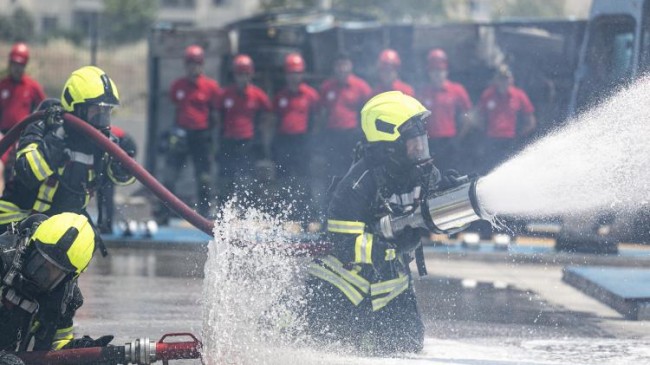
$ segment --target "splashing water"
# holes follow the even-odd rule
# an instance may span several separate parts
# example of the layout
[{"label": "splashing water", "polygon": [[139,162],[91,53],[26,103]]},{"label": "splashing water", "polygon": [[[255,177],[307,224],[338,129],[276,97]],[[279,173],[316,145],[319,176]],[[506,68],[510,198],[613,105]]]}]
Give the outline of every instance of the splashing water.
[{"label": "splashing water", "polygon": [[629,88],[622,91],[600,106],[584,114],[531,145],[480,180],[477,189],[478,198],[484,208],[491,213],[523,216],[580,215],[606,210],[628,213],[648,205],[650,181],[650,102],[650,78],[644,78]]},{"label": "splashing water", "polygon": [[302,325],[299,317],[293,314],[303,297],[299,278],[305,263],[298,256],[289,252],[289,241],[281,220],[253,208],[239,209],[237,200],[233,199],[228,203],[215,224],[214,241],[210,241],[203,288],[203,339],[205,345],[203,355],[206,364],[260,364],[267,363],[276,356],[276,346],[296,339]]}]

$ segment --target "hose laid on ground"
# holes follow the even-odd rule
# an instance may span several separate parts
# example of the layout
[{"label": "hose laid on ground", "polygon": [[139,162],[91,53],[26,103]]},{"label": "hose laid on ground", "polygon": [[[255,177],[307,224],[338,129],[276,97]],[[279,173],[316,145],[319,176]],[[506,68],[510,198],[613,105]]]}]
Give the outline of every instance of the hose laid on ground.
[{"label": "hose laid on ground", "polygon": [[[159,182],[146,170],[117,145],[91,125],[70,113],[64,113],[63,118],[66,125],[82,133],[90,138],[103,150],[115,158],[144,185],[152,191],[167,207],[171,209],[194,226],[209,235],[213,235],[214,223],[198,214],[167,189]],[[15,126],[0,140],[0,156],[16,143],[22,131],[30,124],[44,118],[45,112],[40,111],[30,115]]]}]

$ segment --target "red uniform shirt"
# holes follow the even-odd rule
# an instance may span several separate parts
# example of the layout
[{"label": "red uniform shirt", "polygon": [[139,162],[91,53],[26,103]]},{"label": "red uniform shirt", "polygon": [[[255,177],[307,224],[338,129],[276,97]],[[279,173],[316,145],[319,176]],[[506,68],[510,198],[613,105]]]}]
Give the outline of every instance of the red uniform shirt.
[{"label": "red uniform shirt", "polygon": [[519,112],[526,114],[533,114],[534,108],[528,97],[524,91],[514,86],[510,86],[506,94],[502,95],[497,92],[495,87],[491,86],[484,91],[479,102],[479,111],[485,118],[487,122],[487,136],[494,138],[516,138],[517,116]]},{"label": "red uniform shirt", "polygon": [[7,131],[30,114],[44,99],[45,95],[42,88],[38,82],[26,75],[23,75],[22,79],[18,82],[13,81],[10,76],[0,81],[0,131]]},{"label": "red uniform shirt", "polygon": [[405,94],[411,96],[415,96],[413,88],[408,84],[398,79],[398,80],[393,81],[391,87],[387,88],[382,83],[378,83],[373,90],[372,93],[373,96],[384,92],[391,91],[400,91]]},{"label": "red uniform shirt", "polygon": [[218,106],[219,110],[223,111],[224,120],[223,133],[224,138],[228,139],[247,140],[254,138],[254,123],[257,113],[261,111],[272,111],[272,106],[268,96],[263,90],[254,85],[249,84],[242,94],[235,85],[225,88],[221,96]]},{"label": "red uniform shirt", "polygon": [[180,78],[173,83],[170,92],[171,101],[176,105],[176,122],[179,127],[191,130],[204,130],[209,128],[209,120],[210,110],[216,108],[220,91],[218,84],[216,81],[204,75],[200,75],[196,80],[191,80],[186,77]]},{"label": "red uniform shirt", "polygon": [[363,105],[372,95],[372,91],[369,85],[362,79],[354,75],[350,75],[346,83],[341,83],[334,79],[330,79],[323,82],[320,92],[321,96],[322,104],[328,111],[328,118],[326,127],[330,129],[352,129],[358,126],[358,118],[359,112]]},{"label": "red uniform shirt", "polygon": [[432,112],[427,125],[428,138],[446,138],[455,137],[457,133],[456,120],[458,113],[465,113],[469,111],[472,106],[468,95],[464,87],[460,84],[446,80],[443,84],[441,88],[436,88],[430,85],[424,88],[420,93],[419,98],[425,107]]},{"label": "red uniform shirt", "polygon": [[278,130],[280,134],[294,135],[299,134],[303,134],[307,132],[310,113],[314,111],[319,101],[319,93],[313,88],[304,83],[301,83],[297,92],[293,92],[286,88],[283,89],[275,96],[273,105],[274,109],[280,120]]}]

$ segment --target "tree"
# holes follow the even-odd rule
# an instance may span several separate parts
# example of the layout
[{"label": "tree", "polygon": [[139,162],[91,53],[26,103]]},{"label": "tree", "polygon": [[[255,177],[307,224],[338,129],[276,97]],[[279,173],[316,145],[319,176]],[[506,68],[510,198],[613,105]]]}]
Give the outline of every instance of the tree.
[{"label": "tree", "polygon": [[117,44],[134,42],[144,38],[148,30],[155,20],[157,9],[157,0],[104,0],[104,10],[102,20],[102,36],[107,43]]}]

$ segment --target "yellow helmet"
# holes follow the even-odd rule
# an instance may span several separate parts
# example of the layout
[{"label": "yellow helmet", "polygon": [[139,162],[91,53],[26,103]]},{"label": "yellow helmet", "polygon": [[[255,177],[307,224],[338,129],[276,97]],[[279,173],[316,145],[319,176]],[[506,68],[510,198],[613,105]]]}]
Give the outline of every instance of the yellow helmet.
[{"label": "yellow helmet", "polygon": [[[110,123],[110,110],[119,104],[119,96],[117,88],[115,84],[104,71],[97,67],[93,66],[85,66],[73,72],[65,83],[61,97],[61,103],[65,111],[71,112],[98,128],[103,129],[107,128]],[[94,120],[88,120],[87,115],[87,108],[91,105],[97,105],[103,108],[103,118]]]},{"label": "yellow helmet", "polygon": [[51,264],[68,274],[73,274],[78,275],[86,269],[89,264],[94,252],[95,246],[95,232],[91,224],[85,216],[73,213],[62,213],[53,216],[40,223],[30,238],[30,245],[34,245],[35,249]]},{"label": "yellow helmet", "polygon": [[399,91],[389,91],[377,95],[368,101],[361,110],[361,123],[362,129],[368,142],[392,142],[397,140],[402,135],[402,126],[411,121],[421,121],[431,114],[418,100]]}]

